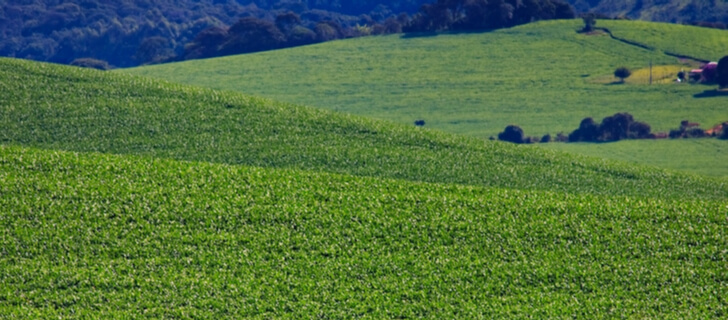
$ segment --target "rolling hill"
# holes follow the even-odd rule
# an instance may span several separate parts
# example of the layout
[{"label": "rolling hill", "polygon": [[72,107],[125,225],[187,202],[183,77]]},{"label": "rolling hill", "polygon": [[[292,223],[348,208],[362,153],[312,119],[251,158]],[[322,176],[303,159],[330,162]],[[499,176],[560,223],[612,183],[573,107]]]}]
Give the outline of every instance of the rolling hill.
[{"label": "rolling hill", "polygon": [[634,195],[670,196],[711,195],[720,198],[725,197],[728,185],[714,186],[689,176],[565,154],[489,141],[403,125],[383,122],[306,107],[276,102],[232,92],[217,91],[117,73],[107,73],[61,66],[0,58],[0,81],[4,95],[0,112],[0,142],[42,148],[124,154],[133,154],[186,160],[312,170],[430,182],[440,182],[528,189]]},{"label": "rolling hill", "polygon": [[725,181],[462,136],[335,113],[228,92],[205,89],[134,76],[10,59],[0,59],[0,253],[0,313],[10,318],[366,318],[615,318],[719,318],[726,315],[727,210],[728,186]]},{"label": "rolling hill", "polygon": [[[690,69],[695,65],[665,53],[681,54],[704,60],[716,60],[728,52],[727,31],[658,23],[631,21],[598,21],[598,26],[606,27],[617,37],[644,44],[648,49],[613,39],[605,34],[587,35],[575,32],[581,27],[581,20],[540,22],[513,28],[483,33],[431,34],[361,38],[277,51],[122,70],[131,73],[219,89],[240,91],[272,98],[407,124],[422,118],[429,128],[484,138],[495,135],[510,123],[520,125],[527,135],[539,136],[573,131],[585,116],[600,119],[618,112],[630,112],[636,119],[651,124],[653,132],[665,132],[678,127],[681,120],[688,119],[702,124],[706,128],[728,119],[721,97],[702,98],[702,93],[713,87],[698,85],[676,85],[670,82],[676,72],[655,72],[655,80],[668,79],[667,84],[648,85],[646,78],[642,84],[614,85],[612,75],[615,68],[623,65],[635,70],[648,69],[649,64],[675,66],[671,70]],[[675,158],[668,167],[694,170],[690,158]],[[714,176],[728,176],[728,170],[723,163],[714,163]],[[655,148],[664,158],[671,155]],[[714,153],[713,149],[700,149],[706,153]]]}]

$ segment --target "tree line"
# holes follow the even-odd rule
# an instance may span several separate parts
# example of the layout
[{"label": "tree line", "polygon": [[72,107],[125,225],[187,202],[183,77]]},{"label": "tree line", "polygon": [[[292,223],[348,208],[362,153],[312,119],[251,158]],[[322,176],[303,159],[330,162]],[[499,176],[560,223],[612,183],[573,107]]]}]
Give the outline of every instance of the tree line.
[{"label": "tree line", "polygon": [[0,4],[0,55],[35,60],[102,68],[121,67],[267,50],[359,36],[407,32],[501,28],[537,20],[573,17],[573,9],[559,0],[464,0],[460,1],[406,0],[391,2],[376,0],[344,1],[334,0],[308,0],[250,1],[137,0],[125,1],[76,0],[66,1],[12,0]]},{"label": "tree line", "polygon": [[343,1],[335,0],[257,0],[217,1],[171,0],[139,0],[117,1],[85,0],[11,0],[0,2],[0,56],[12,57],[67,64],[79,59],[76,63],[104,66],[128,67],[142,64],[168,61],[182,58],[185,53],[185,46],[194,40],[201,31],[215,27],[227,29],[246,16],[273,22],[278,15],[291,11],[299,15],[304,25],[315,31],[316,22],[327,20],[335,22],[346,29],[370,21],[384,22],[386,18],[401,12],[415,12],[419,6],[428,0],[404,0],[391,3],[380,0]]},{"label": "tree line", "polygon": [[568,3],[558,0],[438,0],[434,4],[424,4],[404,29],[405,32],[418,32],[452,30],[484,30],[510,27],[539,20],[562,19],[572,19],[576,16],[573,9]]},{"label": "tree line", "polygon": [[185,48],[184,59],[194,59],[254,52],[309,44],[344,38],[405,32],[425,32],[455,30],[482,30],[503,28],[539,20],[558,19],[571,19],[575,17],[574,11],[567,3],[555,0],[438,0],[434,3],[422,5],[417,13],[410,17],[407,13],[389,16],[380,21],[374,20],[371,16],[363,15],[355,25],[346,26],[332,19],[322,19],[316,22],[307,21],[297,14],[291,11],[277,15],[272,21],[253,17],[248,17],[241,19],[228,28],[216,27],[207,29],[198,34]]},{"label": "tree line", "polygon": [[[508,125],[504,130],[498,134],[498,140],[520,144],[525,144],[541,142],[546,143],[553,141],[562,142],[614,142],[622,140],[644,139],[679,138],[692,138],[715,137],[728,140],[728,122],[719,125],[711,129],[707,130],[700,128],[698,123],[693,123],[686,120],[681,121],[678,129],[673,129],[668,133],[652,133],[650,124],[640,121],[636,121],[631,114],[624,112],[603,118],[600,124],[591,117],[584,118],[576,129],[567,135],[560,133],[554,138],[547,134],[540,138],[526,136],[521,128],[516,125]],[[491,140],[496,139],[491,136]]]}]

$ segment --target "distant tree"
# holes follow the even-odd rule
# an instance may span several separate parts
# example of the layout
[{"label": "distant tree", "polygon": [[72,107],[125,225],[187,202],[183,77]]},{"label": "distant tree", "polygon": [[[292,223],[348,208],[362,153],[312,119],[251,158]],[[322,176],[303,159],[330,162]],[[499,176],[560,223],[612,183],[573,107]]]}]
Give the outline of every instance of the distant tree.
[{"label": "distant tree", "polygon": [[141,64],[162,62],[174,56],[174,53],[170,41],[166,38],[158,36],[146,38],[141,42],[134,58]]},{"label": "distant tree", "polygon": [[328,41],[339,39],[343,37],[343,29],[339,23],[332,21],[322,21],[317,23],[314,30],[316,34],[317,41],[323,42]]},{"label": "distant tree", "polygon": [[570,4],[566,2],[557,1],[553,2],[553,3],[555,7],[554,10],[554,15],[553,19],[574,19],[576,16],[574,9]]},{"label": "distant tree", "polygon": [[614,76],[621,79],[619,80],[623,83],[625,82],[623,81],[631,75],[631,71],[628,68],[624,67],[618,67],[614,72]]},{"label": "distant tree", "polygon": [[284,34],[272,23],[268,21],[251,17],[247,17],[241,19],[228,29],[228,37],[225,42],[220,48],[220,53],[223,55],[237,54],[269,50],[278,48],[285,40]]},{"label": "distant tree", "polygon": [[543,136],[542,137],[540,141],[542,143],[547,143],[551,142],[552,138],[550,134],[547,134]]},{"label": "distant tree", "polygon": [[599,127],[599,135],[598,140],[603,141],[618,141],[629,137],[629,129],[631,124],[634,120],[632,115],[628,113],[617,113],[612,116],[604,118]]},{"label": "distant tree", "polygon": [[301,20],[300,16],[293,12],[288,12],[278,15],[275,20],[275,24],[278,29],[285,34],[287,34],[295,27],[301,24]]},{"label": "distant tree", "polygon": [[647,123],[638,121],[634,121],[629,124],[628,130],[628,134],[627,138],[632,139],[643,139],[654,138],[654,135],[650,133],[651,127]]},{"label": "distant tree", "polygon": [[589,142],[596,141],[599,134],[599,127],[596,123],[593,118],[587,117],[582,120],[578,129],[574,130],[568,137],[568,142],[581,142],[579,141]]},{"label": "distant tree", "polygon": [[651,128],[647,123],[635,121],[632,115],[628,113],[617,113],[602,120],[601,124],[597,124],[592,118],[584,118],[581,122],[579,128],[573,131],[568,138],[568,142],[603,142],[616,141],[624,139],[646,139],[656,137],[650,132]]},{"label": "distant tree", "polygon": [[315,32],[305,27],[301,26],[295,26],[289,33],[287,39],[286,46],[297,46],[311,44],[316,42],[317,36]]},{"label": "distant tree", "polygon": [[718,65],[716,71],[716,81],[718,84],[720,88],[728,88],[728,56],[724,56],[718,61]]},{"label": "distant tree", "polygon": [[224,43],[228,36],[228,32],[227,29],[219,27],[212,27],[203,30],[195,37],[193,41],[185,46],[185,50],[184,59],[196,59],[212,57],[219,55],[219,47]]},{"label": "distant tree", "polygon": [[402,31],[402,24],[396,19],[392,17],[391,17],[384,21],[384,33],[388,34],[392,34],[401,33]]},{"label": "distant tree", "polygon": [[417,126],[424,126],[425,124],[425,120],[423,120],[419,119],[421,120],[417,120],[413,123]]},{"label": "distant tree", "polygon": [[582,30],[582,32],[590,32],[594,30],[594,26],[595,26],[597,22],[596,19],[596,15],[593,13],[587,13],[582,16],[583,23],[584,21],[584,26]]},{"label": "distant tree", "polygon": [[505,130],[497,135],[499,140],[511,142],[520,144],[524,142],[524,135],[523,130],[518,126],[514,125],[510,125],[503,129]]}]

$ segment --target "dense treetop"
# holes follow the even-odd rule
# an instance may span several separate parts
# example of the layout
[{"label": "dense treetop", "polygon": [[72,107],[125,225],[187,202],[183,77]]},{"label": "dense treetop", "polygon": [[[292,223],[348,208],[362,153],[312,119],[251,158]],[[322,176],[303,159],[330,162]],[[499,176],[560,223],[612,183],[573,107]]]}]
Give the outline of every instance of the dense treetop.
[{"label": "dense treetop", "polygon": [[[384,1],[297,1],[293,0],[273,1],[219,1],[163,0],[159,1],[137,0],[122,1],[72,0],[68,1],[12,0],[0,2],[0,55],[61,63],[70,63],[77,58],[92,58],[105,61],[114,66],[123,67],[166,60],[183,53],[185,44],[189,42],[201,31],[214,26],[231,26],[242,17],[253,17],[274,21],[277,15],[290,11],[299,15],[310,24],[328,19],[346,26],[352,26],[372,19],[379,20],[402,11],[414,12],[423,0],[412,0],[383,5]],[[352,15],[345,15],[338,12],[345,12]]]}]

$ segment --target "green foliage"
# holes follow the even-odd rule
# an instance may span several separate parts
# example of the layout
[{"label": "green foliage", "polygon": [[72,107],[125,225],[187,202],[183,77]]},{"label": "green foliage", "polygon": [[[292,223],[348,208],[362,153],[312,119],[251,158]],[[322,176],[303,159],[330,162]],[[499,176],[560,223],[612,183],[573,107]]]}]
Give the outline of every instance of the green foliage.
[{"label": "green foliage", "polygon": [[185,162],[140,157],[74,153],[0,146],[0,207],[4,208],[0,221],[0,313],[9,318],[317,318],[527,318],[601,318],[618,317],[657,318],[722,318],[728,313],[723,298],[728,293],[723,274],[728,261],[724,200],[661,200],[639,197],[594,196],[418,183],[307,172]]},{"label": "green foliage", "polygon": [[542,150],[533,150],[414,127],[411,123],[399,125],[293,105],[278,103],[230,92],[215,91],[119,74],[0,58],[0,84],[4,93],[0,108],[0,139],[3,143],[55,149],[141,155],[187,160],[284,168],[292,168],[429,182],[465,184],[535,190],[555,190],[604,194],[651,195],[662,197],[692,197],[707,195],[725,198],[728,186],[717,187],[700,179],[662,171],[633,167]]},{"label": "green foliage", "polygon": [[616,69],[615,68],[614,75],[615,77],[620,79],[621,82],[624,82],[624,79],[628,78],[631,74],[631,72],[628,68],[624,67],[620,67]]},{"label": "green foliage", "polygon": [[501,28],[524,24],[540,20],[563,19],[571,19],[575,17],[573,9],[566,3],[559,0],[536,0],[524,1],[504,0],[496,1],[474,0],[438,0],[431,4],[424,4],[403,30],[407,32],[423,32],[453,30],[477,30]]},{"label": "green foliage", "polygon": [[[188,55],[196,58],[207,50],[217,51],[217,48],[199,48],[200,43],[189,44],[198,46],[197,50],[184,52],[191,39],[203,30],[211,27],[230,26],[242,17],[253,17],[271,20],[279,15],[285,16],[291,10],[306,17],[300,24],[311,29],[322,17],[345,24],[346,29],[359,22],[359,15],[367,14],[379,23],[399,12],[414,12],[426,0],[406,0],[381,6],[382,2],[375,0],[338,2],[323,0],[314,2],[284,1],[204,1],[178,0],[142,1],[108,1],[86,0],[54,1],[26,0],[22,1],[4,1],[0,9],[0,56],[6,56],[68,64],[75,59],[90,57],[94,59],[106,61],[115,66],[126,67],[149,63],[167,62]],[[156,42],[147,42],[157,37],[165,38],[167,43],[161,46]],[[297,38],[288,45],[299,45],[308,43]],[[255,46],[246,46],[248,52]]]},{"label": "green foliage", "polygon": [[728,292],[723,273],[728,262],[727,209],[728,185],[723,181],[465,137],[266,100],[227,91],[216,91],[123,74],[0,58],[0,271],[0,314],[9,318],[435,318],[716,318],[728,315],[723,298]]},{"label": "green foliage", "polygon": [[716,72],[716,81],[721,88],[728,88],[728,56],[723,56],[718,62],[718,64]]},{"label": "green foliage", "polygon": [[519,144],[524,143],[524,133],[522,129],[518,126],[514,125],[508,125],[504,130],[504,131],[498,134],[498,140],[505,141]]},{"label": "green foliage", "polygon": [[604,118],[599,125],[590,117],[586,118],[581,121],[580,126],[569,135],[569,142],[612,142],[627,139],[643,139],[656,138],[651,132],[651,127],[647,124],[643,122],[635,121],[632,115],[628,113],[619,113]]}]

